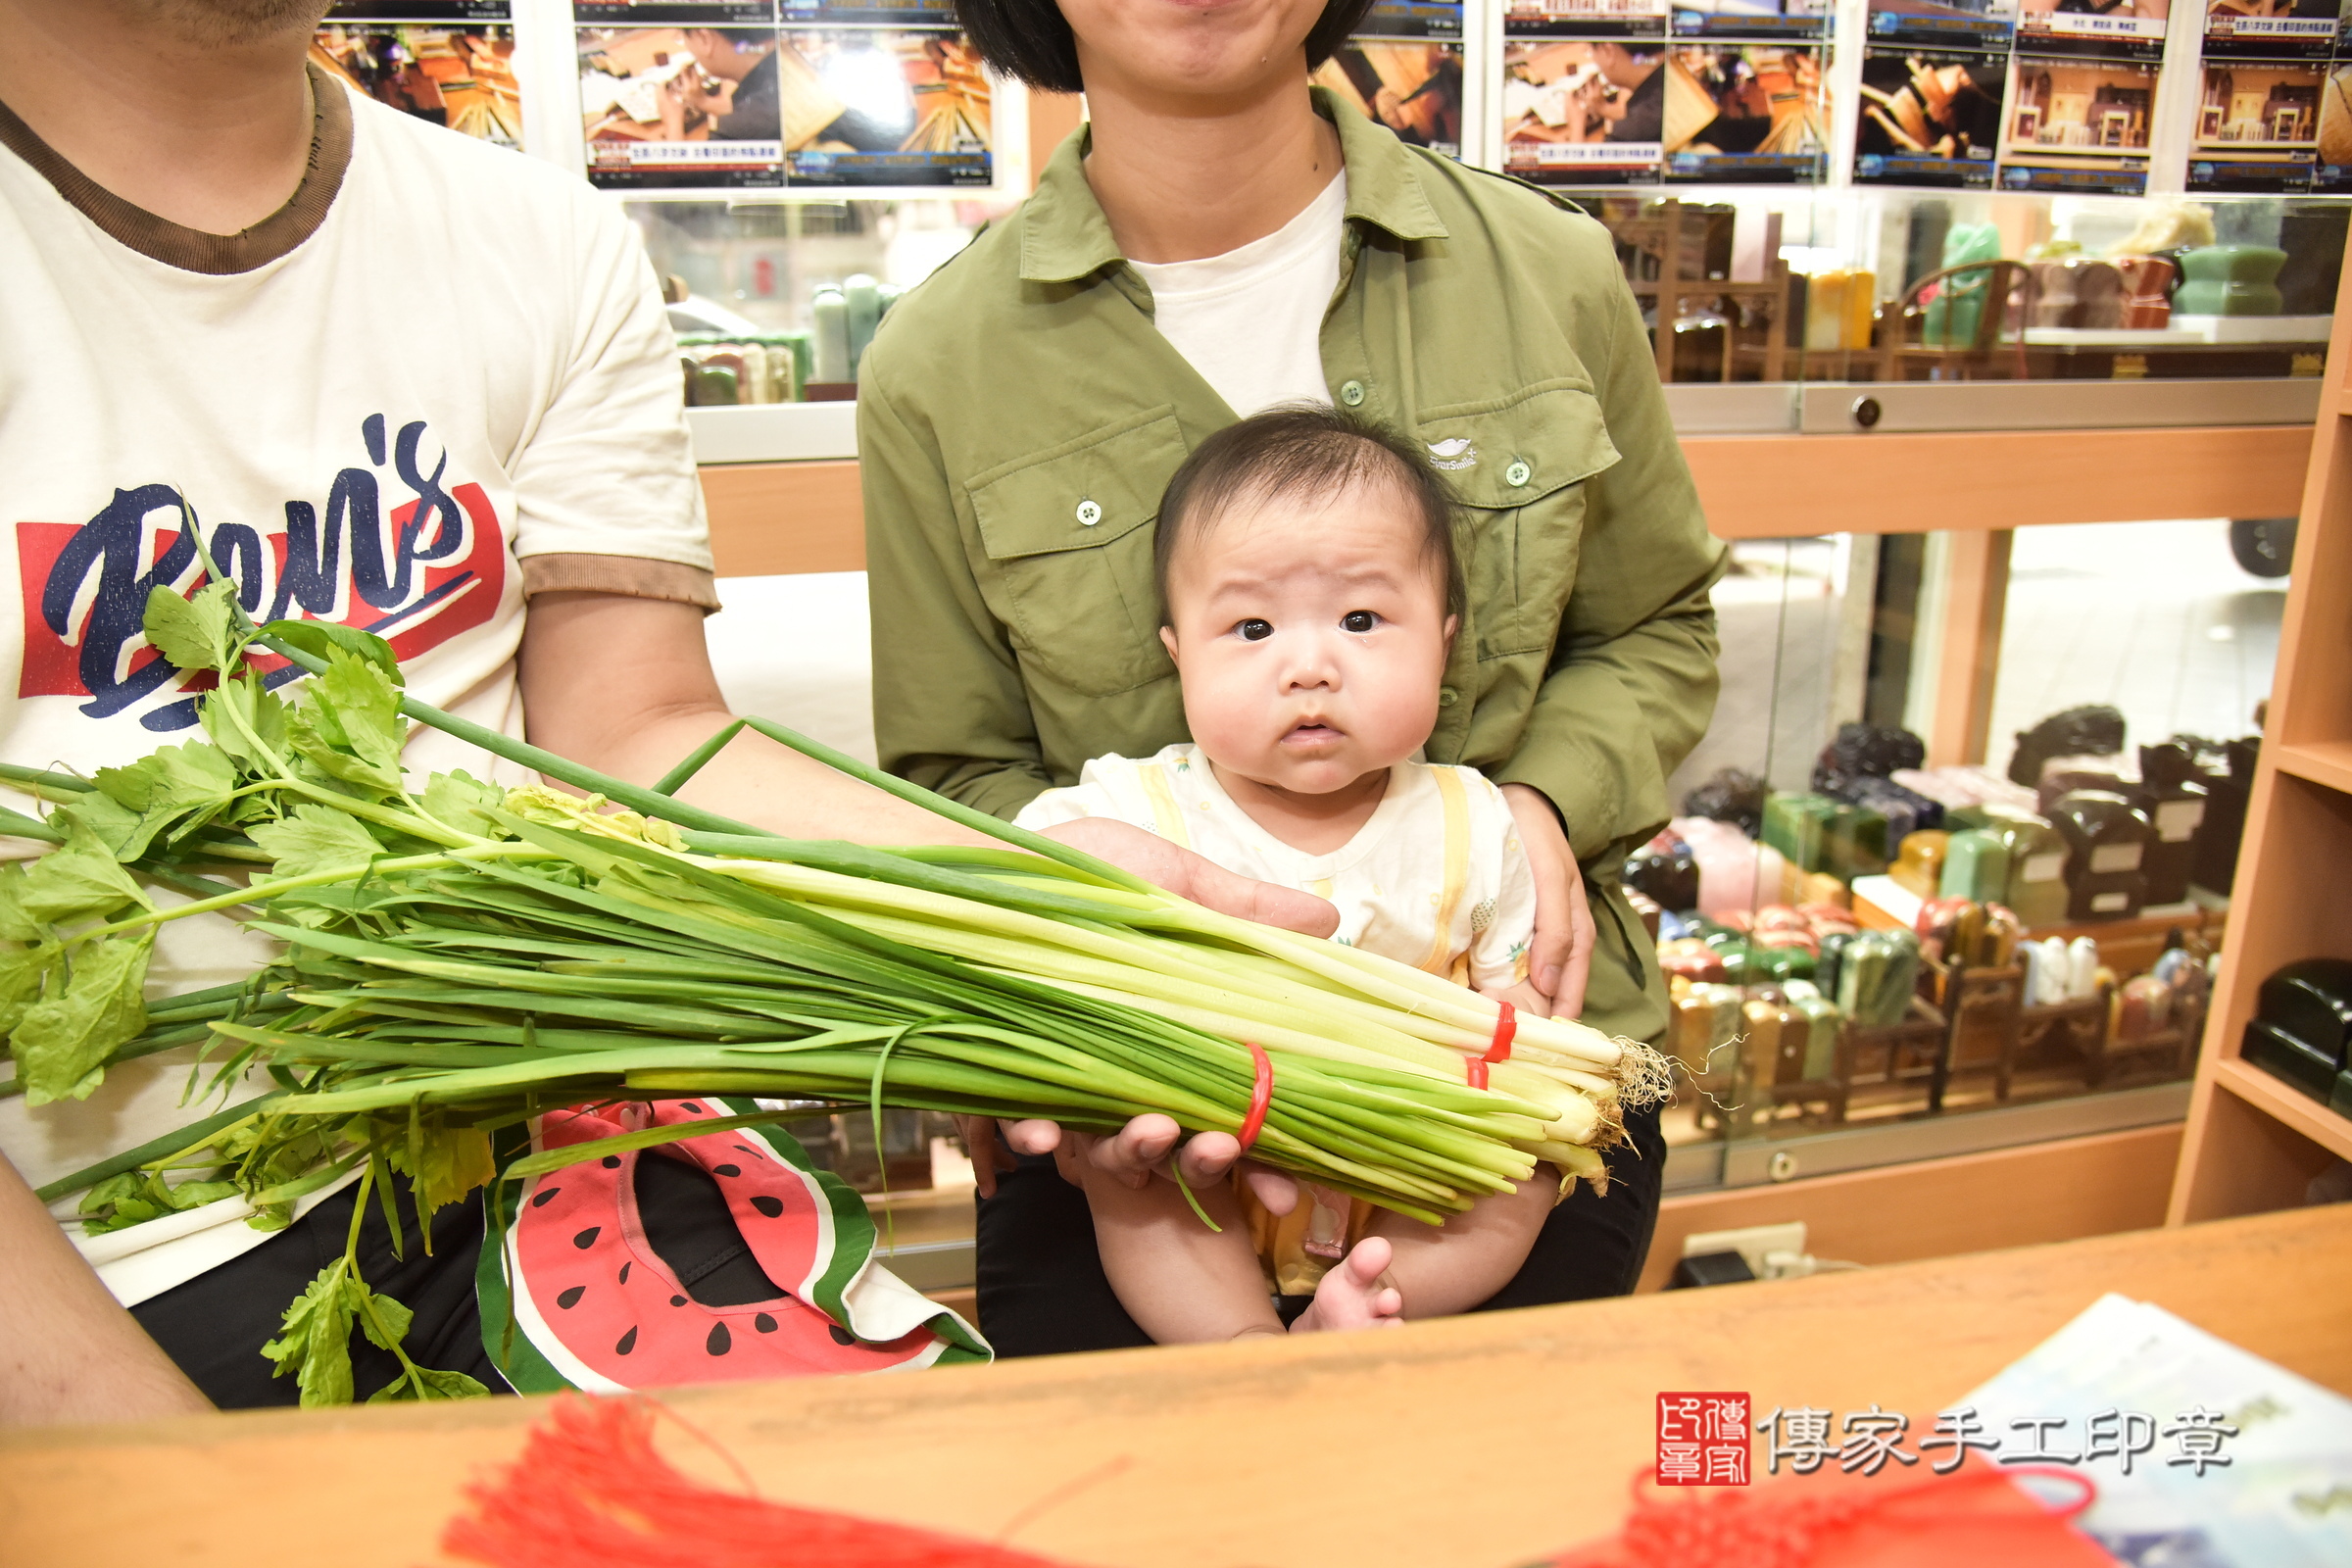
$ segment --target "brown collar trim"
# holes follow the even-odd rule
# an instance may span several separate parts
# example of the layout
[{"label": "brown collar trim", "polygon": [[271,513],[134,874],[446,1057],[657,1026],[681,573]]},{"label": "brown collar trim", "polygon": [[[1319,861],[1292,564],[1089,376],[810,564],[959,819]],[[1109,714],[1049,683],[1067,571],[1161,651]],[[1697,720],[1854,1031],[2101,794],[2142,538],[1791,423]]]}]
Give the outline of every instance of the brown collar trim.
[{"label": "brown collar trim", "polygon": [[118,242],[169,267],[201,274],[229,275],[252,271],[292,252],[318,229],[340,188],[353,149],[352,109],[341,82],[313,64],[307,66],[315,107],[314,129],[306,172],[295,193],[280,209],[239,234],[219,235],[179,225],[126,202],[95,183],[52,149],[4,104],[0,104],[0,142],[47,179],[68,202]]}]

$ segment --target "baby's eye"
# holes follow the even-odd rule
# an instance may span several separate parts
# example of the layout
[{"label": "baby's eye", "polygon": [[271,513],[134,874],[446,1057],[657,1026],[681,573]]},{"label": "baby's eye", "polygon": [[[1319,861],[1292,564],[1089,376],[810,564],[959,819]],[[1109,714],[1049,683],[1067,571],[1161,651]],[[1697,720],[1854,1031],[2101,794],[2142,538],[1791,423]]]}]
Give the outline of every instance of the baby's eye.
[{"label": "baby's eye", "polygon": [[1367,633],[1375,629],[1379,621],[1378,613],[1368,611],[1357,611],[1347,613],[1343,618],[1342,625],[1344,629],[1352,633]]},{"label": "baby's eye", "polygon": [[1274,629],[1270,622],[1263,619],[1244,619],[1234,628],[1245,641],[1255,641],[1262,640],[1270,636]]}]

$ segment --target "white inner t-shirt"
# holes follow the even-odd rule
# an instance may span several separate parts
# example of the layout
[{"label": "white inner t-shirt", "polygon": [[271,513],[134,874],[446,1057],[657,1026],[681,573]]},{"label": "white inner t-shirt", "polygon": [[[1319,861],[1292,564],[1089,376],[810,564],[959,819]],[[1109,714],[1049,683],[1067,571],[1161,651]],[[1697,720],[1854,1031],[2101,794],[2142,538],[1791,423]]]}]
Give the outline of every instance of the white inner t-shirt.
[{"label": "white inner t-shirt", "polygon": [[1313,201],[1275,232],[1219,256],[1172,263],[1132,263],[1152,292],[1155,323],[1161,333],[1241,417],[1247,417],[1275,404],[1296,401],[1331,403],[1320,359],[1320,327],[1339,283],[1347,190],[1344,169]]}]

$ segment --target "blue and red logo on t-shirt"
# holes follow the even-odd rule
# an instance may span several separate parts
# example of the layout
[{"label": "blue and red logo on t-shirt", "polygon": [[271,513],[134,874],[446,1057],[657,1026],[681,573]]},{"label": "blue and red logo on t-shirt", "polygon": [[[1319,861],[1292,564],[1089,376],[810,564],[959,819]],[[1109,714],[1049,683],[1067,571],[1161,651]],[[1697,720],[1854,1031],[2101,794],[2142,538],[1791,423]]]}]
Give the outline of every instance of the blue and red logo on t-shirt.
[{"label": "blue and red logo on t-shirt", "polygon": [[[361,424],[370,466],[346,466],[332,478],[323,511],[308,499],[284,502],[282,524],[269,531],[243,520],[204,524],[192,503],[171,484],[155,482],[119,490],[95,515],[81,523],[20,521],[16,526],[23,602],[24,651],[18,696],[83,696],[82,713],[109,718],[174,685],[181,672],[143,642],[143,611],[153,587],[190,594],[210,580],[195,536],[224,576],[236,584],[238,602],[256,621],[292,617],[336,621],[384,636],[404,662],[492,618],[504,593],[509,546],[493,506],[478,483],[447,481],[446,451],[426,470],[420,457],[427,426],[420,420],[404,424],[387,444],[387,420],[375,414]],[[191,695],[143,712],[139,723],[159,733],[189,728],[197,719]],[[213,684],[206,674],[178,688],[193,693]],[[281,662],[257,656],[257,668]]]}]

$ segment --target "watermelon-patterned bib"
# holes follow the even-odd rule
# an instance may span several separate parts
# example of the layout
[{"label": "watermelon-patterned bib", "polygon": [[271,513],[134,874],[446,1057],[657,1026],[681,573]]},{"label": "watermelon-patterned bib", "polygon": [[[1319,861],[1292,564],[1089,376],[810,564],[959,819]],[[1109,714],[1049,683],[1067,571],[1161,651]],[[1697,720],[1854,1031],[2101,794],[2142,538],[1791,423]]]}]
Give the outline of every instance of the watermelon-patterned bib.
[{"label": "watermelon-patterned bib", "polygon": [[[862,1200],[840,1179],[814,1165],[792,1137],[766,1127],[719,1131],[667,1144],[715,1179],[755,1261],[786,1293],[770,1300],[717,1307],[695,1301],[649,1243],[638,1211],[633,1179],[638,1151],[590,1158],[535,1178],[499,1178],[476,1277],[483,1336],[490,1358],[516,1391],[616,1393],[699,1383],[882,1371],[990,1358],[989,1347],[962,1318],[931,1301],[873,1261],[874,1227]],[[530,1150],[556,1149],[650,1128],[755,1113],[754,1101],[711,1099],[632,1103],[550,1112],[535,1124]]]}]

